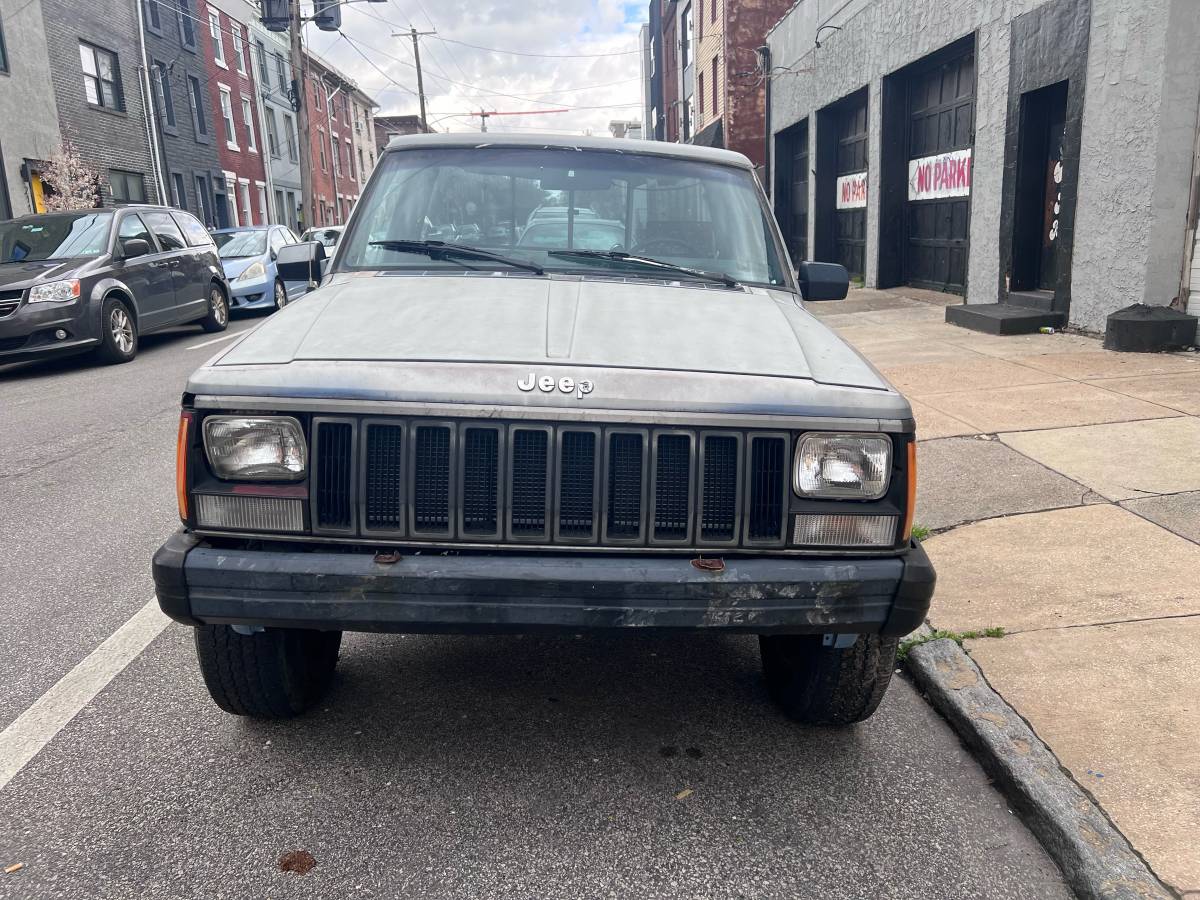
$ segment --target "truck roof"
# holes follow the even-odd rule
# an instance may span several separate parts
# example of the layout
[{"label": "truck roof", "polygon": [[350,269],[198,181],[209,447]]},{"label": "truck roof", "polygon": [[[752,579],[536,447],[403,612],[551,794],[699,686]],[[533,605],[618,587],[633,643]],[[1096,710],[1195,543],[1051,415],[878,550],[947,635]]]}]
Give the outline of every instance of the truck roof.
[{"label": "truck roof", "polygon": [[658,156],[721,164],[752,170],[754,165],[745,155],[729,150],[661,141],[576,135],[471,133],[398,135],[390,141],[385,150],[392,151],[431,147],[442,148],[527,147],[594,150]]}]

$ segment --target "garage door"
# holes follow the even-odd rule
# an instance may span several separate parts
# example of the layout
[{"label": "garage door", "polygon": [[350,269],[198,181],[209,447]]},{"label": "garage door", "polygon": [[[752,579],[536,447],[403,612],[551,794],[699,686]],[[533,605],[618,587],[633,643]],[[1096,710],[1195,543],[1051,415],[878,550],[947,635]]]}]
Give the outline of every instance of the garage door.
[{"label": "garage door", "polygon": [[839,110],[837,122],[838,140],[836,164],[837,181],[835,258],[852,276],[863,277],[865,266],[867,151],[867,94],[863,91]]},{"label": "garage door", "polygon": [[969,243],[968,229],[974,116],[974,51],[969,51],[954,58],[914,71],[910,77],[908,95],[908,192],[904,270],[905,281],[913,286],[964,294]]},{"label": "garage door", "polygon": [[807,119],[779,133],[776,146],[777,174],[775,201],[775,211],[791,260],[796,263],[809,258],[807,237],[809,197],[809,140]]}]

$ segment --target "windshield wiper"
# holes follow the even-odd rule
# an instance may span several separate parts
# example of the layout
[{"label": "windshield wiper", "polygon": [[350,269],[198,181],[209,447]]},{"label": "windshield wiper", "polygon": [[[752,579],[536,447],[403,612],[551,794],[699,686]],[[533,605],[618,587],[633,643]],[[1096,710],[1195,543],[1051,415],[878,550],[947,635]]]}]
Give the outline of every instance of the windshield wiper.
[{"label": "windshield wiper", "polygon": [[448,259],[453,257],[496,262],[532,272],[538,275],[545,275],[545,270],[539,265],[529,260],[515,259],[480,248],[434,240],[409,240],[389,239],[369,242],[373,246],[378,246],[391,250],[428,255],[432,259]]},{"label": "windshield wiper", "polygon": [[667,262],[658,259],[631,254],[615,250],[607,251],[572,249],[546,251],[548,256],[559,257],[577,257],[603,259],[628,262],[666,270],[725,285],[730,288],[739,287],[739,282],[729,275],[722,272],[713,273]]}]

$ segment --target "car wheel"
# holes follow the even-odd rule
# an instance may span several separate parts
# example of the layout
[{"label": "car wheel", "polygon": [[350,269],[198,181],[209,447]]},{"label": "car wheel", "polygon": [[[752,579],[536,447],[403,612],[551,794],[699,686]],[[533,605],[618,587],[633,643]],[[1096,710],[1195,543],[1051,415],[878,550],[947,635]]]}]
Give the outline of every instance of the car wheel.
[{"label": "car wheel", "polygon": [[310,708],[326,691],[334,674],[342,635],[342,631],[319,631],[299,629],[267,629],[247,636],[226,625],[205,625],[195,628],[195,643],[202,675],[211,697],[220,708],[232,714],[264,719],[292,718]]},{"label": "car wheel", "polygon": [[867,719],[877,708],[890,682],[894,669],[898,638],[861,634],[851,646],[842,649],[823,645],[822,636],[764,635],[760,637],[760,650],[768,691],[789,717],[801,722],[812,724],[847,725]]},{"label": "car wheel", "polygon": [[209,299],[209,307],[205,317],[201,321],[201,325],[204,331],[212,333],[224,331],[227,327],[229,322],[229,306],[224,291],[215,283],[210,286]]},{"label": "car wheel", "polygon": [[128,306],[124,301],[115,297],[105,298],[101,315],[101,343],[97,351],[97,356],[101,362],[113,364],[128,362],[136,356],[138,345],[138,337],[137,326]]},{"label": "car wheel", "polygon": [[286,288],[282,280],[277,279],[274,285],[274,304],[277,311],[283,308],[289,303],[289,298],[287,294]]}]

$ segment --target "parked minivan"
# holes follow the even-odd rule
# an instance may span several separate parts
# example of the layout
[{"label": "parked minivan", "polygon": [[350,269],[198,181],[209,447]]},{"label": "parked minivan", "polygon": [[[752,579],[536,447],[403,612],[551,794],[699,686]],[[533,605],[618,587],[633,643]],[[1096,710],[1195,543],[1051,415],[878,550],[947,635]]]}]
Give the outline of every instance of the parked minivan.
[{"label": "parked minivan", "polygon": [[131,361],[137,353],[139,334],[196,321],[206,332],[224,331],[229,321],[229,289],[212,238],[202,224],[188,213],[159,206],[133,205],[114,209],[95,209],[36,214],[0,223],[0,364],[51,355],[94,351],[101,362],[116,363]]}]

